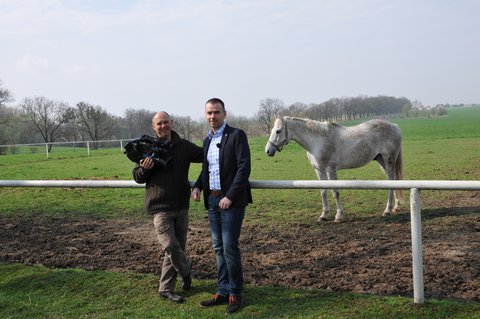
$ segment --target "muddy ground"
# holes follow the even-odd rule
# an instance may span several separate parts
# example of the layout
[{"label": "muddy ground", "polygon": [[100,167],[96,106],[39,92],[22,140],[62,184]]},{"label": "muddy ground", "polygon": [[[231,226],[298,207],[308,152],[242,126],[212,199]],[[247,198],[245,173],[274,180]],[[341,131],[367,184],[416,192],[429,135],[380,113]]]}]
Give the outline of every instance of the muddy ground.
[{"label": "muddy ground", "polygon": [[[349,217],[343,223],[295,223],[271,225],[244,225],[241,240],[244,264],[245,280],[248,285],[273,285],[300,288],[317,288],[384,295],[413,296],[410,220],[410,214],[406,211],[388,218],[374,217]],[[50,217],[31,215],[27,216],[0,216],[0,261],[11,261],[65,268],[76,267],[89,270],[102,269],[114,271],[159,274],[162,255],[149,220],[102,220],[89,217]],[[444,298],[480,301],[480,193],[469,192],[460,199],[452,196],[451,200],[461,204],[456,207],[443,202],[446,208],[425,209],[422,213],[424,253],[425,298]],[[207,220],[191,222],[188,245],[188,252],[193,262],[194,279],[215,279],[214,257],[211,246]]]}]

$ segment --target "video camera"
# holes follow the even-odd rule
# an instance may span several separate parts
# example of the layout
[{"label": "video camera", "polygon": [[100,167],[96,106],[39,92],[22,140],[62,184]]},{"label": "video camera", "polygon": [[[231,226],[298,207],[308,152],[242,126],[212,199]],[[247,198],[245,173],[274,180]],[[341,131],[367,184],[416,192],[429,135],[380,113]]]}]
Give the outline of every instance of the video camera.
[{"label": "video camera", "polygon": [[168,141],[162,141],[154,137],[147,135],[143,135],[138,139],[132,140],[124,146],[125,150],[124,153],[132,162],[139,163],[139,161],[148,157],[152,158],[156,166],[158,166],[162,168],[166,168],[169,163],[173,158],[167,154],[172,144]]}]

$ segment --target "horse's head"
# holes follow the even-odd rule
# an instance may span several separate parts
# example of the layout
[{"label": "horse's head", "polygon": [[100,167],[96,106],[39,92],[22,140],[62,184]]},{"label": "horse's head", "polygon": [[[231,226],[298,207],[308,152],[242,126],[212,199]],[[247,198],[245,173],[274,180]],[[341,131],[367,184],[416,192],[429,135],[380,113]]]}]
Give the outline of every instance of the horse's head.
[{"label": "horse's head", "polygon": [[270,136],[265,148],[265,151],[268,156],[274,156],[275,152],[278,151],[280,152],[285,145],[288,144],[289,140],[288,138],[287,123],[284,118],[277,118],[274,123]]}]

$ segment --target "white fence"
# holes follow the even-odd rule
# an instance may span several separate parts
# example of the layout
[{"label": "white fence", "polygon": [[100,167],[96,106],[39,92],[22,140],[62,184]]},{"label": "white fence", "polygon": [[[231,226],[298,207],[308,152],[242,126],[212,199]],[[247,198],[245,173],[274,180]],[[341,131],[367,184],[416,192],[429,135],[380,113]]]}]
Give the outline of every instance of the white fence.
[{"label": "white fence", "polygon": [[[421,226],[421,213],[420,190],[470,190],[468,191],[480,190],[480,181],[444,181],[410,180],[390,181],[356,180],[316,181],[310,180],[254,180],[250,181],[252,188],[263,189],[331,189],[335,188],[340,189],[410,189],[410,203],[412,250],[413,284],[414,294],[414,303],[419,304],[424,304],[423,258],[423,250]],[[144,184],[138,184],[133,181],[108,181],[104,180],[98,181],[74,180],[0,180],[0,187],[61,187],[84,188],[143,188]],[[190,182],[192,187],[194,182]]]},{"label": "white fence", "polygon": [[0,145],[0,149],[4,149],[4,154],[9,153],[13,154],[25,152],[30,153],[39,153],[44,150],[47,159],[49,158],[51,151],[49,151],[50,147],[55,146],[54,151],[57,152],[67,149],[79,150],[86,153],[86,155],[90,157],[92,149],[111,148],[118,148],[123,152],[123,146],[133,139],[120,139],[118,140],[109,140],[87,141],[56,142],[46,143],[15,144],[4,145]]}]

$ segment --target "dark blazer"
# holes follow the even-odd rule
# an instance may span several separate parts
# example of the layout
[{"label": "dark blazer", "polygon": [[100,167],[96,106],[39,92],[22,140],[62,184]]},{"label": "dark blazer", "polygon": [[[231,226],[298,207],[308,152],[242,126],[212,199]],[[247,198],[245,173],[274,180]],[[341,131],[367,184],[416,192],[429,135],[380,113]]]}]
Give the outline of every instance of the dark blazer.
[{"label": "dark blazer", "polygon": [[[232,201],[232,206],[245,206],[249,203],[252,203],[252,197],[250,184],[248,179],[251,171],[251,164],[250,151],[247,137],[244,131],[240,129],[232,127],[227,124],[223,132],[219,149],[220,181],[223,194]],[[208,208],[208,198],[210,194],[208,162],[207,155],[211,140],[207,137],[203,142],[204,158],[202,170],[194,186],[203,191],[205,209]]]}]

